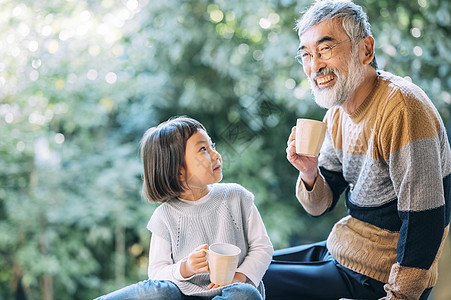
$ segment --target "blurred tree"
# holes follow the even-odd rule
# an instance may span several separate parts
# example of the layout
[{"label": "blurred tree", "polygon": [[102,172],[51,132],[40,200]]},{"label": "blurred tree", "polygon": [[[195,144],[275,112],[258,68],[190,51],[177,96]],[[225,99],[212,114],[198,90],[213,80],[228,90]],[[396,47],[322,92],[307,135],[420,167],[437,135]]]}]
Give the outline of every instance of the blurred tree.
[{"label": "blurred tree", "polygon": [[[144,227],[156,205],[146,204],[140,194],[141,177],[139,153],[139,141],[145,130],[175,115],[188,115],[202,122],[216,142],[224,161],[224,182],[238,182],[253,192],[267,229],[276,248],[324,239],[333,223],[345,213],[345,206],[340,204],[331,215],[312,220],[303,210],[293,195],[297,173],[285,159],[286,139],[297,117],[322,118],[325,112],[314,104],[304,72],[293,58],[298,42],[294,27],[295,21],[311,2],[303,0],[241,1],[174,0],[168,1],[107,0],[97,1],[1,1],[0,40],[4,46],[0,51],[0,294],[7,299],[12,298],[21,281],[29,299],[88,299],[146,277],[149,234]],[[376,41],[376,52],[380,67],[411,79],[425,90],[439,109],[445,121],[450,122],[450,60],[448,56],[450,23],[449,2],[445,0],[398,1],[395,8],[390,1],[355,1],[363,5],[368,13]]]}]

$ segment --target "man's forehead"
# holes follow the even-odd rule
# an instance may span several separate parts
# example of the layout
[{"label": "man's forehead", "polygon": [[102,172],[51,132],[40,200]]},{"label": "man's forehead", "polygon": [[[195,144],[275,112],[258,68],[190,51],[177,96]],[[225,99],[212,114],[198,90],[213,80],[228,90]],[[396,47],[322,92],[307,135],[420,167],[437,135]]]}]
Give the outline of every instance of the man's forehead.
[{"label": "man's forehead", "polygon": [[347,37],[347,35],[343,29],[341,24],[342,23],[335,19],[331,20],[324,21],[316,25],[311,27],[304,32],[300,37],[300,42],[299,49],[313,45],[313,46],[325,41],[337,41],[343,39]]},{"label": "man's forehead", "polygon": [[[321,37],[321,38],[314,42],[314,46],[316,46],[322,43],[330,41],[331,42],[338,42],[338,41],[335,37],[326,35],[326,36]],[[305,48],[310,46],[310,44],[303,44],[301,40],[301,42],[299,46],[298,50],[301,50]]]}]

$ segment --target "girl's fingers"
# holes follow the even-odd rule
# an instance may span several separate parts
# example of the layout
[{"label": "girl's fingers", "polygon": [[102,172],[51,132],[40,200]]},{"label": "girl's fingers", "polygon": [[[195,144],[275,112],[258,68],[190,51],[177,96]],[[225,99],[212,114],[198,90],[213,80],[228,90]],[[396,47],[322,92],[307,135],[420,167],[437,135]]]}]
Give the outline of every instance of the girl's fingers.
[{"label": "girl's fingers", "polygon": [[208,263],[206,260],[205,262],[201,262],[195,263],[195,264],[198,269],[208,267]]},{"label": "girl's fingers", "polygon": [[222,287],[219,285],[217,285],[213,283],[210,283],[208,286],[209,289],[212,289]]},{"label": "girl's fingers", "polygon": [[198,273],[203,273],[208,272],[209,268],[208,270],[208,266],[203,266],[205,267],[202,267],[198,269]]},{"label": "girl's fingers", "polygon": [[202,249],[207,249],[208,247],[208,245],[207,244],[203,244],[194,249],[194,251],[198,251]]},{"label": "girl's fingers", "polygon": [[206,264],[207,262],[207,258],[205,255],[203,256],[198,257],[200,256],[193,256],[190,258],[192,263],[195,264]]}]

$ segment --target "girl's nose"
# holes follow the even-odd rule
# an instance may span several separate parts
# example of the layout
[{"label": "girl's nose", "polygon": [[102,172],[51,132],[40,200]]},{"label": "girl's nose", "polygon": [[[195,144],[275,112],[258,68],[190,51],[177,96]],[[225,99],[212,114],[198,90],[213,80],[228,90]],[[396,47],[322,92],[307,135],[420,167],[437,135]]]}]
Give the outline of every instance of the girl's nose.
[{"label": "girl's nose", "polygon": [[212,160],[216,160],[220,159],[221,156],[220,156],[219,152],[215,149],[213,149],[211,153],[211,156]]}]

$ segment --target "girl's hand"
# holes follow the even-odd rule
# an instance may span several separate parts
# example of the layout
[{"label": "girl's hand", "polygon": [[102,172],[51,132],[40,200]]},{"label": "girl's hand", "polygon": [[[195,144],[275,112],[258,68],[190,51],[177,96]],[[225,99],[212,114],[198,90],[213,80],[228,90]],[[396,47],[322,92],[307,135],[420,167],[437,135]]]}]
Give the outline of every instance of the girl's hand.
[{"label": "girl's hand", "polygon": [[[236,272],[232,281],[232,285],[234,283],[246,283],[248,279],[243,273]],[[218,285],[217,285],[213,283],[210,283],[208,287],[210,289],[212,289],[217,288],[222,286]]]},{"label": "girl's hand", "polygon": [[208,244],[203,244],[194,249],[188,256],[187,260],[181,263],[180,272],[183,277],[187,278],[199,273],[203,273],[208,271],[208,264],[205,250],[208,248]]},{"label": "girl's hand", "polygon": [[232,283],[246,283],[248,280],[247,276],[242,273],[236,272],[232,281]]}]

